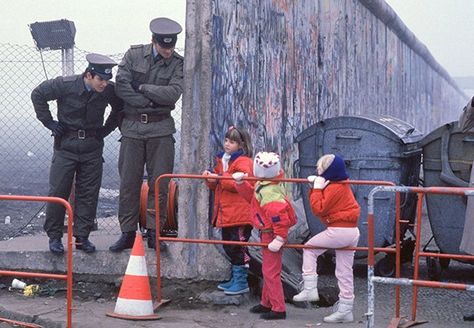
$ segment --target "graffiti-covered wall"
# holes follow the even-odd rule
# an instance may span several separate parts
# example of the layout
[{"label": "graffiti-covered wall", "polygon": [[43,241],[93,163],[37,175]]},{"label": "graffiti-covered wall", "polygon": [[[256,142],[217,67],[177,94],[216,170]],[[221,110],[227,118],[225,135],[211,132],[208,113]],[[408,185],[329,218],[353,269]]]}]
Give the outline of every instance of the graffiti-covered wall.
[{"label": "graffiti-covered wall", "polygon": [[[383,0],[187,0],[185,63],[185,82],[183,98],[180,160],[176,168],[179,173],[199,173],[213,164],[213,155],[221,146],[225,132],[230,124],[236,124],[250,132],[256,150],[273,150],[281,153],[287,176],[293,176],[291,166],[298,157],[294,138],[307,127],[323,119],[340,115],[371,113],[389,114],[406,121],[426,133],[443,123],[455,119],[467,100],[445,71],[433,58],[427,49],[408,30]],[[179,236],[200,239],[212,239],[212,228],[209,222],[209,193],[203,181],[180,179],[179,184]],[[206,245],[176,243],[171,249],[172,259],[187,269],[172,273],[178,277],[216,278],[226,272],[223,259],[215,254],[215,249]]]},{"label": "graffiti-covered wall", "polygon": [[234,123],[249,130],[257,150],[274,150],[282,153],[287,166],[297,157],[294,138],[302,130],[322,119],[335,116],[365,113],[389,114],[410,123],[423,132],[429,132],[442,123],[456,119],[466,100],[464,95],[426,49],[408,30],[384,1],[364,0],[212,0],[211,39],[212,62],[211,67],[212,74],[211,97],[212,124],[211,131],[213,149],[217,150],[221,143],[226,127]]}]

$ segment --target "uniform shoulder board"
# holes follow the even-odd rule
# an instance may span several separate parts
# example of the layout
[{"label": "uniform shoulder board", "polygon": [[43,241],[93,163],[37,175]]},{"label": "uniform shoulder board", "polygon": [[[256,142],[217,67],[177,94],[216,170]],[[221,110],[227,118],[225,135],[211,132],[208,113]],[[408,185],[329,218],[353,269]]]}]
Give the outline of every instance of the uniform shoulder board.
[{"label": "uniform shoulder board", "polygon": [[184,60],[184,57],[179,54],[176,52],[174,52],[174,56],[177,58],[182,59],[180,60]]},{"label": "uniform shoulder board", "polygon": [[77,77],[77,75],[69,75],[71,76],[67,76],[63,77],[63,81],[65,82],[69,82],[76,81]]},{"label": "uniform shoulder board", "polygon": [[141,48],[145,45],[142,44],[138,44],[140,45],[132,45],[129,47],[133,49],[140,48]]}]

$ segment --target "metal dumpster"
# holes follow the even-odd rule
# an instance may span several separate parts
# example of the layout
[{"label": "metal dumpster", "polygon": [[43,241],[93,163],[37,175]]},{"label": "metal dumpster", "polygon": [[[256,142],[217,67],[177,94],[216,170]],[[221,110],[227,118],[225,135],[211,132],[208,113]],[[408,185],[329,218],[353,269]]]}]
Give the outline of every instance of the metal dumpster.
[{"label": "metal dumpster", "polygon": [[[421,141],[423,153],[423,166],[424,186],[468,187],[470,175],[474,158],[474,130],[463,133],[459,127],[457,121],[442,126],[425,136]],[[440,195],[426,194],[426,201],[427,209],[433,236],[441,252],[458,254],[463,232],[465,219],[467,198],[453,195]],[[447,266],[449,262],[439,261]]]},{"label": "metal dumpster", "polygon": [[[333,153],[339,155],[344,158],[350,179],[357,180],[378,180],[391,181],[398,185],[407,185],[414,186],[418,185],[421,154],[421,149],[418,143],[422,137],[421,133],[412,126],[396,118],[383,115],[368,115],[357,116],[343,116],[326,119],[306,129],[296,138],[299,150],[299,159],[295,169],[299,171],[298,175],[303,178],[315,173],[315,165],[318,158],[324,154]],[[394,194],[381,194],[375,198],[375,247],[382,247],[394,244],[395,201]],[[367,197],[373,186],[362,186],[352,186],[356,197],[361,209],[361,216],[359,222],[359,227],[361,234],[359,246],[367,246]],[[301,187],[306,216],[311,235],[315,235],[325,229],[319,219],[313,215],[310,206],[308,194],[310,184]],[[402,211],[402,218],[413,222],[415,214],[416,200],[416,195],[401,195]],[[402,228],[402,239],[408,226],[406,223]],[[356,256],[361,257],[365,256],[366,252],[358,252]]]}]

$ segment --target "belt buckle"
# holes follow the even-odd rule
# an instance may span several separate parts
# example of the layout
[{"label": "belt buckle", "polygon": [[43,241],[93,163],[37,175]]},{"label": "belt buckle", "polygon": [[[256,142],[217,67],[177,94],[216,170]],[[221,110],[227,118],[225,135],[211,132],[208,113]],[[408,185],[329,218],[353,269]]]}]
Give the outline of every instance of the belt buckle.
[{"label": "belt buckle", "polygon": [[140,114],[140,122],[144,124],[147,124],[148,122],[148,114]]},{"label": "belt buckle", "polygon": [[78,130],[77,132],[78,139],[85,139],[86,137],[86,131],[84,130]]}]

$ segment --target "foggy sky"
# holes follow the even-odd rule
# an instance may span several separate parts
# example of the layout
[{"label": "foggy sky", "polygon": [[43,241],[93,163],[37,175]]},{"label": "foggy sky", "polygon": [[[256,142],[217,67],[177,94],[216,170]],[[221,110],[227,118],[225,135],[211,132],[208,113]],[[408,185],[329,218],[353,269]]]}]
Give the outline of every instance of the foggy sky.
[{"label": "foggy sky", "polygon": [[[2,1],[2,8],[0,12],[0,43],[25,44],[35,46],[27,24],[38,22],[65,19],[73,21],[77,30],[75,42],[77,47],[83,50],[107,54],[123,53],[133,44],[145,44],[151,42],[151,33],[149,29],[149,21],[154,18],[165,16],[178,21],[184,28],[185,16],[185,6],[186,0],[139,0],[135,1],[121,0],[15,0],[11,1]],[[178,36],[177,48],[184,48],[184,32]]]},{"label": "foggy sky", "polygon": [[[3,1],[0,13],[0,43],[25,44],[34,45],[32,38],[27,25],[39,21],[66,19],[73,20],[78,31],[76,38],[76,47],[88,51],[109,54],[125,52],[131,44],[150,43],[149,21],[154,17],[166,16],[179,21],[185,28],[185,8],[186,0],[139,0],[135,1],[117,0],[40,0],[16,0],[12,1]],[[472,16],[474,12],[474,0],[386,0],[420,41],[426,45],[436,60],[453,76],[474,76],[474,26]],[[184,48],[184,32],[178,39],[177,48]]]},{"label": "foggy sky", "polygon": [[452,77],[465,76],[474,76],[474,0],[387,0],[386,1],[395,11],[405,24],[417,37],[420,41],[426,45],[433,56],[449,73]]}]

